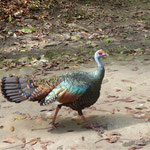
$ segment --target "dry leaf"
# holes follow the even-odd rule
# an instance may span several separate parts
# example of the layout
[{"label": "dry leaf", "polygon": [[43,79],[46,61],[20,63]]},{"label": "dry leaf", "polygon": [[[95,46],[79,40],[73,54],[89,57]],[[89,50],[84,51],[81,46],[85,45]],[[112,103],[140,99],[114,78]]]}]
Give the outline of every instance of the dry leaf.
[{"label": "dry leaf", "polygon": [[132,97],[128,97],[124,99],[118,99],[113,101],[115,101],[128,102],[132,102],[136,101],[130,98]]},{"label": "dry leaf", "polygon": [[42,145],[41,148],[43,150],[47,150],[47,149],[46,145]]},{"label": "dry leaf", "polygon": [[116,89],[116,92],[120,92],[122,90],[120,89]]},{"label": "dry leaf", "polygon": [[118,132],[113,132],[107,135],[109,136],[107,137],[111,137],[115,135],[116,136],[120,136],[122,135]]},{"label": "dry leaf", "polygon": [[11,133],[12,132],[15,130],[14,126],[11,126],[10,129]]},{"label": "dry leaf", "polygon": [[130,110],[131,110],[133,109],[129,107],[125,107],[125,109]]},{"label": "dry leaf", "polygon": [[5,127],[2,125],[1,124],[0,129],[3,129]]},{"label": "dry leaf", "polygon": [[42,117],[37,117],[35,121],[37,122],[35,123],[41,124],[43,120],[42,121]]},{"label": "dry leaf", "polygon": [[22,138],[17,138],[23,142],[21,143],[26,143],[26,138],[24,137],[20,137]]},{"label": "dry leaf", "polygon": [[148,137],[143,137],[141,138],[140,139],[140,140],[145,141],[150,141],[150,138]]},{"label": "dry leaf", "polygon": [[2,142],[7,143],[11,143],[9,144],[15,143],[14,139],[6,139]]},{"label": "dry leaf", "polygon": [[17,116],[15,117],[14,118],[14,119],[19,120],[25,119],[27,117],[25,116]]},{"label": "dry leaf", "polygon": [[48,119],[53,119],[55,117],[52,115],[45,117]]},{"label": "dry leaf", "polygon": [[150,59],[144,59],[144,61],[150,61]]},{"label": "dry leaf", "polygon": [[31,118],[31,116],[28,112],[27,114],[25,114],[26,119],[27,118]]},{"label": "dry leaf", "polygon": [[74,130],[70,129],[71,130],[67,130],[67,132],[74,132]]},{"label": "dry leaf", "polygon": [[127,150],[134,150],[143,148],[143,146],[134,146],[132,147],[131,147]]},{"label": "dry leaf", "polygon": [[140,68],[136,67],[132,69],[132,71],[136,71]]},{"label": "dry leaf", "polygon": [[34,145],[39,141],[40,141],[40,137],[36,137],[32,139],[27,143],[31,143],[29,144]]},{"label": "dry leaf", "polygon": [[124,82],[131,83],[135,84],[135,82],[128,80],[124,80],[126,79],[120,81]]},{"label": "dry leaf", "polygon": [[115,110],[114,108],[111,112],[111,114],[115,114]]},{"label": "dry leaf", "polygon": [[107,98],[118,98],[120,96],[114,96],[111,95],[107,96]]},{"label": "dry leaf", "polygon": [[48,141],[41,141],[38,143],[43,144],[54,144],[55,142],[50,140]]},{"label": "dry leaf", "polygon": [[75,150],[77,149],[72,147],[71,150]]},{"label": "dry leaf", "polygon": [[113,137],[109,138],[106,138],[106,140],[110,143],[115,143],[119,140],[118,139],[117,137]]},{"label": "dry leaf", "polygon": [[26,144],[27,143],[23,143],[21,146],[21,148],[25,148]]},{"label": "dry leaf", "polygon": [[146,114],[148,115],[137,116],[133,116],[134,118],[139,119],[143,119],[150,118],[150,114]]},{"label": "dry leaf", "polygon": [[30,142],[30,145],[34,145],[38,142],[37,141],[34,141]]}]

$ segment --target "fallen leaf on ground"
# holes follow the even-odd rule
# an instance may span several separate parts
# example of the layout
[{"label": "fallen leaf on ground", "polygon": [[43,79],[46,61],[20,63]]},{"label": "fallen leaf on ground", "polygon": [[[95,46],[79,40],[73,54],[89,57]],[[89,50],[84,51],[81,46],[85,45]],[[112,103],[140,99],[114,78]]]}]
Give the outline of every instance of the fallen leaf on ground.
[{"label": "fallen leaf on ground", "polygon": [[135,82],[128,80],[127,80],[124,79],[120,81],[124,82],[131,83],[135,84]]},{"label": "fallen leaf on ground", "polygon": [[118,98],[120,96],[114,96],[111,95],[107,96],[107,98]]},{"label": "fallen leaf on ground", "polygon": [[134,150],[143,148],[143,146],[134,146],[132,147],[131,147],[127,150]]},{"label": "fallen leaf on ground", "polygon": [[133,110],[133,109],[129,107],[125,107],[125,109],[129,110]]},{"label": "fallen leaf on ground", "polygon": [[71,150],[76,150],[76,148],[71,148]]},{"label": "fallen leaf on ground", "polygon": [[55,117],[52,115],[45,117],[48,119],[53,119]]},{"label": "fallen leaf on ground", "polygon": [[111,112],[111,114],[115,114],[115,110],[114,108]]},{"label": "fallen leaf on ground", "polygon": [[9,144],[15,143],[14,139],[6,139],[2,142],[7,143],[11,143]]},{"label": "fallen leaf on ground", "polygon": [[14,118],[14,119],[19,120],[25,119],[27,117],[25,116],[17,116],[15,117]]},{"label": "fallen leaf on ground", "polygon": [[132,97],[128,97],[124,99],[118,99],[113,101],[113,102],[117,101],[128,102],[132,102],[136,101],[130,98]]},{"label": "fallen leaf on ground", "polygon": [[23,143],[21,146],[21,148],[25,148],[26,144],[27,143]]},{"label": "fallen leaf on ground", "polygon": [[119,140],[118,139],[117,137],[109,137],[111,138],[108,137],[106,138],[104,138],[95,142],[96,143],[100,142],[101,141],[105,140],[110,143],[115,143]]},{"label": "fallen leaf on ground", "polygon": [[113,132],[109,134],[108,133],[108,137],[116,136],[120,136],[122,135],[118,132]]},{"label": "fallen leaf on ground", "polygon": [[38,143],[43,144],[47,144],[45,145],[50,144],[54,144],[55,142],[50,140],[48,141],[41,141]]},{"label": "fallen leaf on ground", "polygon": [[105,139],[110,143],[115,143],[119,140],[118,139],[117,137],[113,137]]},{"label": "fallen leaf on ground", "polygon": [[110,143],[116,143],[119,139],[119,137],[117,137],[122,135],[118,132],[113,132],[109,134],[108,133],[107,138],[104,138],[95,142],[96,143],[101,142],[99,141],[105,140]]},{"label": "fallen leaf on ground", "polygon": [[35,121],[37,122],[35,123],[41,124],[43,120],[43,118],[41,117],[37,117]]},{"label": "fallen leaf on ground", "polygon": [[144,59],[144,61],[149,61],[150,59]]},{"label": "fallen leaf on ground", "polygon": [[32,139],[27,143],[31,143],[29,144],[34,145],[39,141],[40,141],[40,137],[36,137]]},{"label": "fallen leaf on ground", "polygon": [[99,109],[96,110],[103,112],[108,112],[112,114],[115,114],[115,109],[111,110],[112,111],[101,109],[97,110]]},{"label": "fallen leaf on ground", "polygon": [[129,86],[128,91],[132,91],[132,87],[130,87]]},{"label": "fallen leaf on ground", "polygon": [[5,127],[2,125],[1,124],[0,129],[3,129]]},{"label": "fallen leaf on ground", "polygon": [[74,130],[67,130],[67,132],[74,132]]},{"label": "fallen leaf on ground", "polygon": [[34,137],[36,138],[32,138],[29,142],[30,143],[35,142],[36,140],[36,142],[40,141],[41,138],[39,137]]},{"label": "fallen leaf on ground", "polygon": [[20,137],[22,138],[17,138],[23,142],[21,143],[26,143],[26,138],[24,137]]},{"label": "fallen leaf on ground", "polygon": [[136,116],[134,115],[133,117],[137,119],[143,119],[150,118],[150,114],[146,114],[148,115]]},{"label": "fallen leaf on ground", "polygon": [[150,138],[148,137],[143,137],[141,138],[140,139],[140,140],[145,141],[150,141]]},{"label": "fallen leaf on ground", "polygon": [[11,133],[12,132],[15,130],[14,126],[11,126],[10,129]]},{"label": "fallen leaf on ground", "polygon": [[136,71],[140,68],[136,67],[132,69],[132,71]]},{"label": "fallen leaf on ground", "polygon": [[120,89],[116,89],[116,92],[120,92],[122,90]]},{"label": "fallen leaf on ground", "polygon": [[41,145],[41,149],[43,150],[47,150],[47,146],[45,145]]},{"label": "fallen leaf on ground", "polygon": [[26,115],[25,113],[25,118],[31,118],[31,116],[28,112]]}]

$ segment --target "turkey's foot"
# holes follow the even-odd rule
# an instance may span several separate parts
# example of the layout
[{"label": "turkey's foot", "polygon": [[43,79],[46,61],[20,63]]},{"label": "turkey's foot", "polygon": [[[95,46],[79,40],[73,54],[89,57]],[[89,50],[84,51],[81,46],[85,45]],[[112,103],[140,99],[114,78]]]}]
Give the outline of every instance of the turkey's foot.
[{"label": "turkey's foot", "polygon": [[51,124],[53,129],[55,129],[59,127],[66,127],[58,123],[51,122],[50,124]]},{"label": "turkey's foot", "polygon": [[100,125],[96,125],[90,124],[90,127],[89,125],[85,128],[90,129],[92,129],[102,134],[104,133],[104,131],[101,127]]},{"label": "turkey's foot", "polygon": [[50,122],[52,123],[50,123],[54,129],[58,128],[60,126],[59,123]]},{"label": "turkey's foot", "polygon": [[51,123],[50,123],[53,127],[55,130],[59,125],[60,127],[59,123],[55,123],[56,118],[59,111],[61,107],[57,106],[53,119]]},{"label": "turkey's foot", "polygon": [[87,122],[85,123],[89,126],[87,127],[90,128],[96,131],[97,132],[101,133],[102,134],[105,132],[101,129],[99,128],[101,128],[100,125],[94,125],[89,122],[84,116],[85,115],[80,115],[81,119],[85,122]]}]

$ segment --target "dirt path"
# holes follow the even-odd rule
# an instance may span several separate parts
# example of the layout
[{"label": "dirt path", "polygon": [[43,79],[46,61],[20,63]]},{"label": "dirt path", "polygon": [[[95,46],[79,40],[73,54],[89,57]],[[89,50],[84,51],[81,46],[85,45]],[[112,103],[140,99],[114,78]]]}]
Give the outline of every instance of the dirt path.
[{"label": "dirt path", "polygon": [[[116,61],[116,59],[112,59],[109,61],[105,61],[106,74],[103,85],[102,84],[101,96],[97,103],[91,107],[84,110],[84,113],[90,121],[96,124],[100,124],[104,131],[102,137],[97,133],[91,129],[87,129],[84,123],[77,119],[77,114],[76,112],[64,107],[61,111],[57,120],[60,124],[62,126],[55,130],[51,130],[51,126],[49,124],[54,113],[55,105],[41,107],[38,103],[26,102],[20,104],[16,104],[7,102],[1,97],[0,102],[0,149],[20,149],[29,150],[33,149],[50,150],[97,150],[101,149],[106,150],[115,150],[117,149],[126,150],[130,148],[141,148],[144,150],[150,149],[150,129],[149,125],[150,111],[150,98],[149,94],[150,84],[150,70],[149,72],[150,62],[149,55],[145,56],[140,56],[134,59],[128,58],[124,61]],[[96,64],[89,64],[84,67],[84,70],[93,70]],[[144,118],[142,119],[136,119],[138,118]]]}]

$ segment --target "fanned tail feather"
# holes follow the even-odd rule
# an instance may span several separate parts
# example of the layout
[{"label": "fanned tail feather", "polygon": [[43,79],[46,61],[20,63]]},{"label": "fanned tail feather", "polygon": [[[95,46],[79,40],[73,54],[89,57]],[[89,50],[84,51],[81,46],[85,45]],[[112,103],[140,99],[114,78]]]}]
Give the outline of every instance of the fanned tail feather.
[{"label": "fanned tail feather", "polygon": [[12,77],[3,77],[1,83],[1,89],[2,93],[7,100],[11,102],[15,102],[18,103],[27,100],[35,101],[39,101],[43,99],[49,93],[50,89],[46,87],[42,87],[42,85],[37,85],[36,81],[33,80],[28,78]]}]

